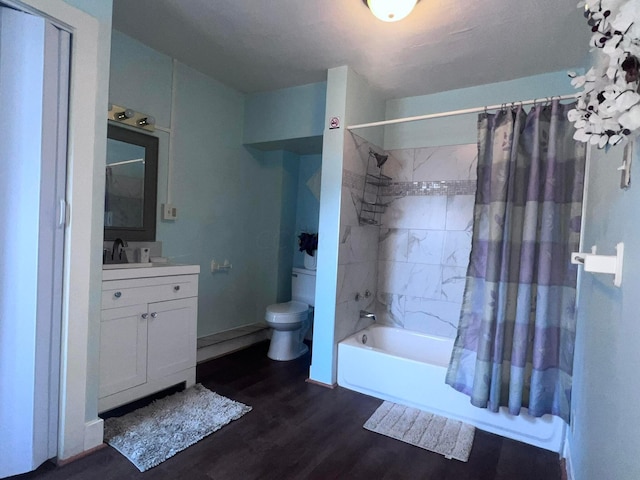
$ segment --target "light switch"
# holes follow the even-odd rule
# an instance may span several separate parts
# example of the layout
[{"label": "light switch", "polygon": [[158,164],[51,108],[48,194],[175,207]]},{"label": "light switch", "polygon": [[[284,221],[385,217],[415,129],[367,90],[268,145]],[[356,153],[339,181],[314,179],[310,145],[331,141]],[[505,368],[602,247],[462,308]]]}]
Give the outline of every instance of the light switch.
[{"label": "light switch", "polygon": [[176,220],[177,218],[177,209],[174,205],[170,204],[163,204],[162,206],[162,210],[163,214],[162,216],[163,220]]}]

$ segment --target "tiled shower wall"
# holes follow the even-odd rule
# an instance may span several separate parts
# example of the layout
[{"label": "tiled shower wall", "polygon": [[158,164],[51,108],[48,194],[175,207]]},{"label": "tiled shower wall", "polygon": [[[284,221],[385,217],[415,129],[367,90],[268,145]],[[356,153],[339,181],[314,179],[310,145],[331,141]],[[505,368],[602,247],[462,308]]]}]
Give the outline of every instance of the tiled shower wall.
[{"label": "tiled shower wall", "polygon": [[476,182],[477,145],[468,145],[398,150],[386,152],[390,155],[383,172],[393,178],[393,184],[383,190],[383,201],[390,203],[383,215],[379,235],[376,306],[379,322],[441,336],[455,337],[456,333],[470,252]]},{"label": "tiled shower wall", "polygon": [[[353,134],[346,134],[345,139],[341,206],[336,315],[335,320],[335,338],[336,342],[369,325],[372,320],[360,318],[360,310],[375,311],[375,295],[377,283],[378,247],[380,227],[376,226],[359,224],[358,215],[370,149],[382,153],[382,149]],[[370,292],[370,296],[366,297],[366,292]]]}]

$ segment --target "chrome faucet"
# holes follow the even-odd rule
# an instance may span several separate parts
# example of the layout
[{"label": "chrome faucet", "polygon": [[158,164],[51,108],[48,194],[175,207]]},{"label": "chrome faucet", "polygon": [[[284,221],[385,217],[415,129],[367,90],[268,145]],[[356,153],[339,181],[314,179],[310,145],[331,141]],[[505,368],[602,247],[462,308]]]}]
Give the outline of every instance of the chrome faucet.
[{"label": "chrome faucet", "polygon": [[367,318],[372,319],[375,323],[376,319],[376,315],[374,313],[363,310],[360,310],[360,318]]},{"label": "chrome faucet", "polygon": [[126,254],[124,248],[128,246],[127,242],[120,238],[116,238],[113,243],[111,255],[111,259],[115,261],[115,257],[116,251],[118,254],[118,258],[121,262],[123,260],[122,256],[124,252],[124,262],[127,263]]}]

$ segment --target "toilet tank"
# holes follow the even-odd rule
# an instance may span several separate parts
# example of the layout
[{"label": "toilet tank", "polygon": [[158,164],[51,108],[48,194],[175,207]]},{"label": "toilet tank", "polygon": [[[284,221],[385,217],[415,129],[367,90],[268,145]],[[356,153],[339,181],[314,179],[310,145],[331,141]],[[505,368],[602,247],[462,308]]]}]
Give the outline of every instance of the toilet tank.
[{"label": "toilet tank", "polygon": [[292,268],[292,300],[306,303],[311,306],[315,305],[316,270],[309,270],[302,268]]}]

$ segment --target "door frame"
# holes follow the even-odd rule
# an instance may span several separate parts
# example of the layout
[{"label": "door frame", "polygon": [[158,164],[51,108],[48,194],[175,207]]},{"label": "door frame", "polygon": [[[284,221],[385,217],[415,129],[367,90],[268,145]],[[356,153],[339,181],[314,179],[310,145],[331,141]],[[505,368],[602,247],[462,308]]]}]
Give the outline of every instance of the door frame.
[{"label": "door frame", "polygon": [[100,291],[101,275],[102,216],[104,189],[104,168],[106,156],[106,107],[107,103],[111,20],[101,21],[61,0],[2,0],[6,4],[27,12],[43,16],[72,34],[68,130],[67,182],[66,199],[69,211],[68,222],[65,231],[63,279],[58,452],[58,460],[65,460],[103,444],[103,421],[97,417],[98,354],[95,345],[100,340],[95,323],[99,318],[99,296],[92,293]]}]

